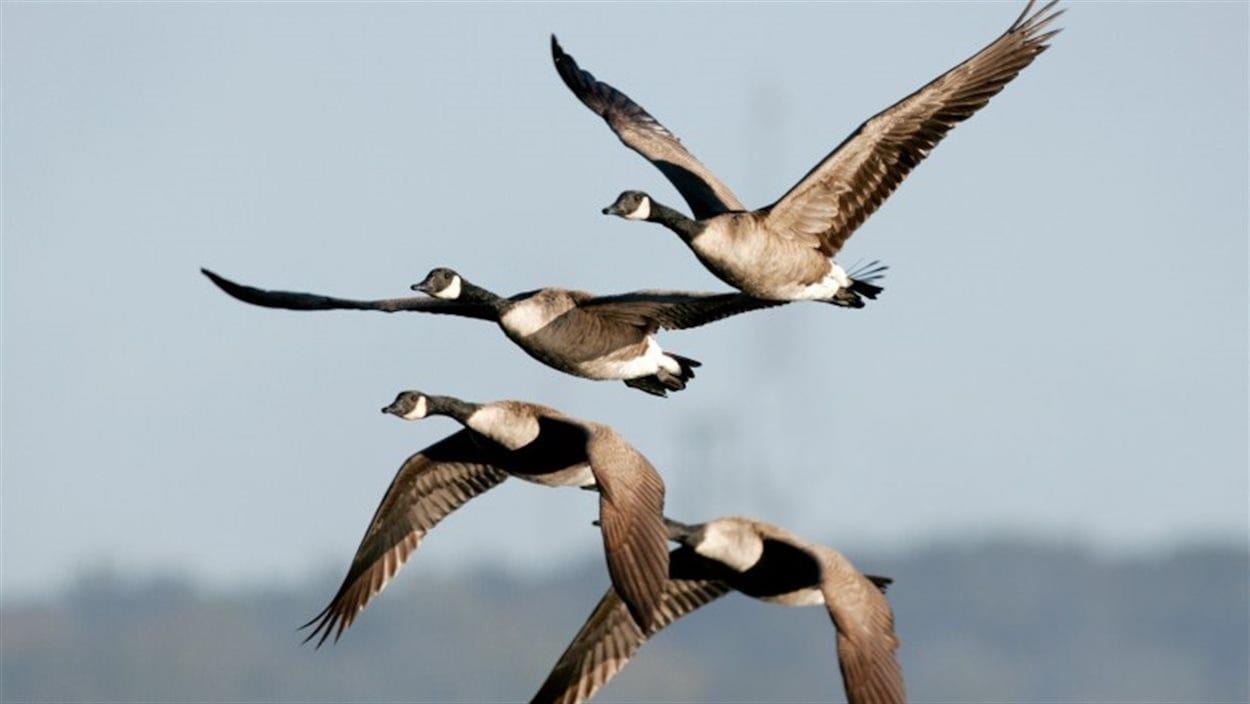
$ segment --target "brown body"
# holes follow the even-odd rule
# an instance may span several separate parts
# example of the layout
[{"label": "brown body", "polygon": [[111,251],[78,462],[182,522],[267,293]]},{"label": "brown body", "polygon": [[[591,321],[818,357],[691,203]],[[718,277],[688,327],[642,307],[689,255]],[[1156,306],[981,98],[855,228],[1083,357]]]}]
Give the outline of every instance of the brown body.
[{"label": "brown body", "polygon": [[779,305],[784,301],[759,299],[739,293],[706,293],[671,291],[642,291],[599,297],[586,292],[549,287],[504,298],[459,279],[459,275],[444,269],[435,269],[445,277],[454,277],[456,298],[423,297],[368,300],[344,299],[309,293],[268,290],[242,285],[203,269],[203,273],[230,296],[258,306],[298,310],[356,309],[390,312],[408,311],[455,315],[496,322],[507,337],[536,360],[565,373],[594,380],[621,380],[630,386],[658,396],[685,388],[700,363],[662,349],[655,338],[658,330],[691,328],[749,311]]},{"label": "brown body", "polygon": [[646,640],[681,617],[730,592],[737,591],[760,600],[791,606],[824,606],[837,631],[837,655],[849,704],[902,704],[906,699],[902,672],[895,653],[899,644],[893,629],[893,613],[883,591],[888,579],[864,576],[838,551],[806,541],[780,527],[743,517],[726,517],[691,527],[669,521],[671,537],[683,545],[670,554],[669,577],[663,589],[657,620],[652,628],[639,628],[614,590],[609,589],[532,700],[532,704],[577,704],[589,700],[627,664]]},{"label": "brown body", "polygon": [[812,287],[825,280],[830,274],[834,265],[831,259],[810,243],[798,239],[778,237],[768,230],[760,216],[751,212],[733,212],[715,216],[703,222],[704,228],[689,242],[689,246],[703,265],[724,282],[752,296],[772,300],[791,300],[821,297],[808,294]]},{"label": "brown body", "polygon": [[572,418],[548,407],[517,401],[471,404],[451,398],[404,392],[383,411],[414,421],[431,414],[450,415],[466,427],[414,455],[402,465],[375,512],[345,578],[329,605],[305,626],[314,626],[308,638],[324,642],[332,633],[336,639],[386,586],[433,527],[463,504],[512,476],[547,486],[575,486],[595,489],[599,495],[601,532],[609,574],[633,618],[643,627],[655,620],[667,567],[666,530],[663,521],[664,483],[650,462],[609,426]]},{"label": "brown body", "polygon": [[665,224],[689,244],[703,264],[722,280],[753,296],[775,300],[823,300],[850,307],[863,306],[862,298],[875,298],[882,288],[870,282],[880,277],[881,269],[848,274],[832,260],[848,239],[955,125],[975,113],[1048,47],[1047,41],[1059,31],[1046,28],[1062,11],[1052,11],[1055,0],[1035,11],[1031,0],[1006,32],[973,56],[865,122],[773,204],[750,211],[716,175],[693,156],[673,133],[625,94],[579,67],[552,37],[552,54],[558,74],[581,102],[604,119],[623,143],[656,165],[689,204],[692,219],[653,201],[641,191],[626,191],[604,213]]}]

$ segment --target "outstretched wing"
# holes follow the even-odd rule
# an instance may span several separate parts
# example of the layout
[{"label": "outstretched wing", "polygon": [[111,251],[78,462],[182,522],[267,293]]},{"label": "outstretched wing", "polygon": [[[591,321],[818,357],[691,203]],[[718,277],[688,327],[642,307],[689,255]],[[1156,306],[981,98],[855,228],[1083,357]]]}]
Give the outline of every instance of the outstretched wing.
[{"label": "outstretched wing", "polygon": [[658,619],[645,636],[614,589],[609,589],[558,661],[536,695],[531,699],[531,704],[576,704],[589,700],[623,668],[647,639],[683,616],[731,591],[727,584],[709,578],[701,564],[701,559],[688,548],[680,548],[670,553],[670,577],[662,592]]},{"label": "outstretched wing", "polygon": [[755,298],[741,293],[712,294],[669,291],[639,291],[618,295],[596,297],[581,303],[581,308],[600,316],[650,330],[658,328],[671,329],[686,329],[700,326],[728,317],[751,311],[784,304],[788,301],[774,301]]},{"label": "outstretched wing", "polygon": [[206,269],[201,269],[203,274],[230,296],[247,303],[264,307],[298,310],[327,310],[338,309],[377,310],[387,312],[414,311],[456,315],[494,321],[498,316],[490,306],[482,304],[422,297],[411,297],[363,301],[337,298],[308,293],[260,289],[236,283]]},{"label": "outstretched wing", "polygon": [[890,580],[863,576],[842,556],[831,551],[822,562],[822,589],[827,609],[837,630],[838,659],[849,704],[905,704],[906,700],[902,671],[896,655],[899,642],[894,632],[893,613],[884,594],[884,587]]},{"label": "outstretched wing", "polygon": [[315,626],[304,642],[317,638],[318,648],[333,633],[336,640],[366,606],[396,574],[412,552],[417,549],[426,533],[447,515],[472,498],[499,484],[507,478],[507,473],[486,463],[486,453],[478,447],[469,430],[462,430],[408,458],[402,466],[385,494],[371,521],[339,590],[325,609],[301,628]]},{"label": "outstretched wing", "polygon": [[1049,46],[1046,42],[1061,30],[1042,31],[1064,11],[1051,12],[1057,0],[1053,0],[1032,15],[1033,0],[1006,32],[984,49],[914,93],[865,122],[775,204],[766,209],[765,226],[779,235],[805,239],[831,257],[956,124],[966,119],[982,107]]},{"label": "outstretched wing", "polygon": [[571,56],[565,53],[553,34],[551,44],[555,67],[566,85],[590,109],[604,119],[623,143],[647,159],[665,175],[686,201],[696,219],[703,219],[726,212],[746,210],[735,195],[683,146],[678,138],[630,98],[607,83],[596,80],[592,74],[580,68]]},{"label": "outstretched wing", "polygon": [[661,597],[669,570],[667,532],[663,522],[664,484],[654,467],[636,450],[608,427],[589,424],[586,452],[600,493],[600,523],[608,569],[615,589],[636,621],[644,630],[658,619]]}]

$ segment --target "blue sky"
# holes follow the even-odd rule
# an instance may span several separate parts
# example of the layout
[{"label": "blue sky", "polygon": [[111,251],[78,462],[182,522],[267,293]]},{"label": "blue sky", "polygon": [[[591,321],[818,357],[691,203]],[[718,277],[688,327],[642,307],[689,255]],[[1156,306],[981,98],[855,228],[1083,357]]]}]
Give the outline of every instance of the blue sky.
[{"label": "blue sky", "polygon": [[[87,565],[187,572],[224,585],[295,579],[347,559],[401,459],[454,430],[448,419],[408,425],[376,412],[403,387],[476,399],[525,398],[617,426],[665,473],[670,513],[688,521],[729,513],[755,514],[842,547],[897,549],[945,537],[1028,533],[1139,553],[1202,539],[1247,539],[1247,6],[1243,3],[1070,3],[1054,47],[944,142],[849,242],[842,261],[879,258],[892,265],[884,297],[860,312],[799,304],[663,337],[665,347],[705,362],[690,389],[663,402],[615,384],[580,381],[537,365],[481,321],[357,313],[302,314],[249,308],[223,296],[197,273],[200,265],[257,285],[366,297],[402,295],[432,267],[446,264],[501,294],[553,284],[605,293],[643,288],[724,289],[667,230],[603,217],[598,211],[629,187],[679,206],[674,190],[568,93],[549,64],[550,32],[587,68],[640,101],[753,207],[773,201],[862,121],[990,42],[1018,13],[1022,3],[596,5],[7,3],[3,4],[3,587],[5,598],[60,584]],[[422,546],[421,569],[439,571],[487,561],[538,569],[599,548],[590,496],[510,483],[456,513]]]}]

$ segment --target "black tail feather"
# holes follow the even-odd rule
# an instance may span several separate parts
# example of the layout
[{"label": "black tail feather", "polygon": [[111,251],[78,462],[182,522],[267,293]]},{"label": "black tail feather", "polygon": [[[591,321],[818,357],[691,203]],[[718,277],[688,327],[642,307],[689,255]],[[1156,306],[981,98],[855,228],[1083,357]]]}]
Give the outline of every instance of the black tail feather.
[{"label": "black tail feather", "polygon": [[847,275],[850,281],[850,285],[839,290],[830,302],[843,307],[860,308],[865,306],[864,298],[874,300],[883,292],[884,287],[874,283],[884,278],[888,266],[875,259],[861,266],[857,264]]},{"label": "black tail feather", "polygon": [[888,586],[894,581],[892,578],[874,575],[865,575],[865,577],[875,585],[882,593],[886,592]]},{"label": "black tail feather", "polygon": [[668,389],[655,374],[650,376],[642,377],[624,380],[625,385],[638,389],[652,395],[663,397],[667,397]]},{"label": "black tail feather", "polygon": [[678,363],[680,369],[677,375],[662,369],[656,374],[648,376],[624,380],[626,385],[656,396],[665,397],[669,391],[680,391],[687,387],[687,382],[695,377],[694,368],[701,366],[701,363],[695,360],[670,353],[665,354]]}]

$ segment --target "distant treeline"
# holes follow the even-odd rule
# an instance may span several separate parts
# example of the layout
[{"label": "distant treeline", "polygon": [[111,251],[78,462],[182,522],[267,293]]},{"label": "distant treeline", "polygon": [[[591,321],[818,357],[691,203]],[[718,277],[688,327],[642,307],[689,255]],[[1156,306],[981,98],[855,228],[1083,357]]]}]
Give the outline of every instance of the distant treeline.
[{"label": "distant treeline", "polygon": [[[295,627],[321,608],[337,584],[337,572],[300,591],[206,592],[185,581],[167,579],[124,583],[103,575],[88,577],[56,600],[9,605],[0,612],[0,698],[5,702],[50,701],[172,702],[279,701],[499,702],[527,700],[609,583],[601,564],[595,561],[542,580],[489,572],[444,579],[421,574],[419,557],[341,640],[318,651],[301,644]],[[1076,547],[1024,542],[1001,542],[973,547],[937,546],[875,563],[853,554],[863,569],[895,578],[891,591],[909,691],[915,701],[1119,701],[1247,702],[1250,565],[1246,551],[1235,547],[1189,548],[1151,559],[1106,560]],[[822,609],[789,609],[729,596],[657,636],[606,690],[599,701],[817,702],[842,700],[832,630]]]}]

